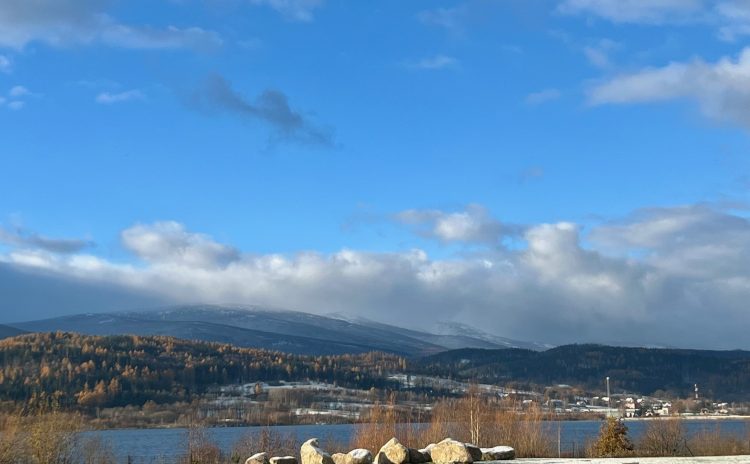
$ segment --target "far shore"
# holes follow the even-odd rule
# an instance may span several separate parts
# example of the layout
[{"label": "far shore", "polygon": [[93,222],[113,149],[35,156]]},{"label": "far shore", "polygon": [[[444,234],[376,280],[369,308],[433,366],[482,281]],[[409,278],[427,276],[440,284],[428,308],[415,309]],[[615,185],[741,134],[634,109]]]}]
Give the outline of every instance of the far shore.
[{"label": "far shore", "polygon": [[697,414],[695,415],[659,416],[647,417],[633,417],[621,418],[625,421],[645,421],[659,419],[704,420],[750,420],[750,416],[742,415],[703,415]]}]

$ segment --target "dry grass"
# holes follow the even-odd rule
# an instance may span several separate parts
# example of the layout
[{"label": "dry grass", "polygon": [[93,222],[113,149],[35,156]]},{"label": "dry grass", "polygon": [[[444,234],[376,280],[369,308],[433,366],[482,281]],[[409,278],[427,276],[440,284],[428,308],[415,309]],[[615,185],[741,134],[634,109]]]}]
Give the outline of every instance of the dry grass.
[{"label": "dry grass", "polygon": [[34,416],[21,417],[17,416],[7,418],[0,436],[0,464],[115,464],[115,459],[110,446],[97,438],[82,438],[80,433],[83,429],[83,419],[78,415],[53,412]]},{"label": "dry grass", "polygon": [[449,399],[438,402],[432,408],[429,424],[411,424],[401,418],[411,416],[405,412],[400,412],[392,402],[386,405],[377,405],[358,427],[350,447],[355,448],[359,447],[368,449],[376,453],[385,442],[394,437],[407,446],[420,449],[431,443],[436,443],[447,437],[485,447],[500,445],[514,446],[519,457],[546,457],[552,455],[553,445],[551,438],[544,431],[546,416],[539,408],[532,408],[522,413],[518,411],[513,403],[501,403],[474,395],[470,392],[468,396],[459,400]]},{"label": "dry grass", "polygon": [[185,454],[182,458],[181,462],[185,464],[221,464],[223,459],[220,448],[211,440],[206,429],[200,426],[192,425],[188,428],[186,450]]},{"label": "dry grass", "polygon": [[389,440],[394,437],[407,446],[416,447],[415,427],[411,426],[408,421],[408,414],[404,414],[395,403],[395,397],[391,396],[387,404],[375,404],[363,418],[361,423],[357,426],[349,448],[364,448],[376,453]]},{"label": "dry grass", "polygon": [[291,434],[284,434],[276,431],[267,427],[256,433],[249,432],[245,435],[234,445],[230,459],[232,463],[244,463],[247,458],[257,453],[262,452],[268,453],[269,457],[278,456],[298,456],[299,452],[299,443],[295,436]]},{"label": "dry grass", "polygon": [[676,418],[657,418],[649,421],[641,438],[638,443],[638,454],[645,456],[657,456],[661,457],[672,456],[681,456],[688,455],[687,441],[685,429],[681,420]]},{"label": "dry grass", "polygon": [[689,438],[686,445],[689,455],[702,456],[718,456],[741,455],[750,453],[750,433],[746,441],[736,436],[729,436],[722,434],[720,423],[716,423],[713,427],[707,427]]}]

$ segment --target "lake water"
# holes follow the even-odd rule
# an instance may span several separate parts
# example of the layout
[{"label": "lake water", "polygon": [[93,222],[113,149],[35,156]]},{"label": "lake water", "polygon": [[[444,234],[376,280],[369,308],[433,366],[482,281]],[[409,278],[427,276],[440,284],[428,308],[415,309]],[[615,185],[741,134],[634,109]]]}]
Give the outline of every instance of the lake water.
[{"label": "lake water", "polygon": [[[124,463],[141,464],[174,464],[175,457],[185,452],[187,440],[187,430],[180,428],[172,429],[120,429],[90,432],[86,435],[96,435],[111,444],[119,460]],[[602,422],[598,421],[563,421],[545,423],[548,433],[556,441],[559,433],[562,452],[573,452],[583,450],[589,441],[597,436]],[[321,425],[277,426],[272,429],[281,433],[295,435],[300,442],[313,437],[321,439],[324,448],[326,438],[347,444],[351,439],[357,425]],[[714,431],[718,427],[722,435],[735,436],[744,440],[750,440],[750,421],[744,420],[726,419],[722,420],[684,420],[686,431],[689,435],[705,430]],[[260,432],[264,427],[237,427],[233,428],[214,428],[206,430],[210,439],[227,452],[231,451],[234,444],[247,434]],[[647,425],[647,421],[626,421],[631,439],[637,440]]]}]

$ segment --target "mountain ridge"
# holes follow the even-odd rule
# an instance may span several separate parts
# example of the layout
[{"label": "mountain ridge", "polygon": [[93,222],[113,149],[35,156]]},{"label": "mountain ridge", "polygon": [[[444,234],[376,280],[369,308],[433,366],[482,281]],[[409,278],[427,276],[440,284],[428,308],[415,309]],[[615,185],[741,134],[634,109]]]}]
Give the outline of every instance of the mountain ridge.
[{"label": "mountain ridge", "polygon": [[[369,320],[317,315],[309,313],[256,306],[216,305],[185,305],[155,308],[150,310],[124,311],[105,313],[87,313],[9,324],[13,328],[28,332],[44,332],[65,331],[96,335],[134,334],[139,335],[163,335],[186,339],[230,343],[238,346],[279,350],[297,354],[338,354],[380,351],[409,356],[422,356],[463,347],[497,349],[508,347],[480,337],[473,337],[466,332],[449,335],[404,328]],[[515,347],[542,346],[519,341]]]}]

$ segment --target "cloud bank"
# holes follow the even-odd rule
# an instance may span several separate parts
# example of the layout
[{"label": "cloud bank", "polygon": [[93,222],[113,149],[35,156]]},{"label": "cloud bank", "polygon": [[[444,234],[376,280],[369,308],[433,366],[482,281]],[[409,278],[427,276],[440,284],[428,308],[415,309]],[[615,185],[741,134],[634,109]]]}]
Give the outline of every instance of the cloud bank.
[{"label": "cloud bank", "polygon": [[[309,251],[291,255],[246,253],[173,222],[138,224],[121,232],[122,246],[134,255],[135,263],[118,263],[79,250],[64,254],[28,241],[17,241],[1,258],[5,270],[75,282],[86,288],[116,288],[123,293],[175,303],[205,302],[259,304],[321,313],[341,312],[413,327],[428,326],[441,319],[468,322],[500,335],[552,343],[597,342],[714,348],[750,348],[745,332],[750,319],[746,304],[750,295],[750,220],[741,214],[702,204],[637,211],[627,218],[586,229],[568,222],[530,225],[518,232],[524,245],[509,249],[495,246],[498,237],[505,233],[502,225],[478,205],[456,213],[433,210],[411,210],[395,215],[395,219],[434,239],[453,243],[478,242],[487,245],[449,258],[434,258],[422,249],[377,253],[348,249],[328,254]],[[78,311],[110,308],[100,303],[97,308],[81,307]]]}]

